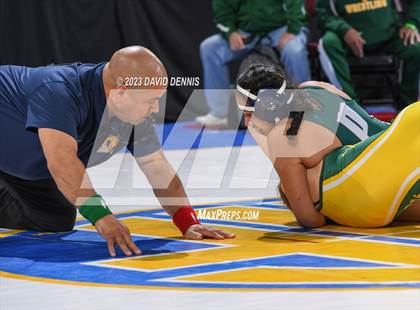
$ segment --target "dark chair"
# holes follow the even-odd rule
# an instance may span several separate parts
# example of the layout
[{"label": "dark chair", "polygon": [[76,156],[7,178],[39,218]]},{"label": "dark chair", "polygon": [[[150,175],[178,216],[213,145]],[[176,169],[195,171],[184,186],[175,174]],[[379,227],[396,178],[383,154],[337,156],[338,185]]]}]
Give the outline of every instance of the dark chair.
[{"label": "dark chair", "polygon": [[402,62],[395,56],[385,53],[382,51],[373,51],[365,53],[362,59],[354,56],[349,56],[349,63],[353,79],[356,89],[360,96],[360,100],[363,105],[382,104],[392,104],[397,107],[399,104],[400,99],[399,84],[401,80],[401,70]]},{"label": "dark chair", "polygon": [[318,44],[320,36],[320,32],[317,26],[316,15],[316,0],[305,0],[304,3],[308,18],[308,24],[309,32],[307,48],[308,50],[309,58],[311,69],[311,75],[314,80],[322,81],[326,81],[327,79],[321,68],[319,59]]}]

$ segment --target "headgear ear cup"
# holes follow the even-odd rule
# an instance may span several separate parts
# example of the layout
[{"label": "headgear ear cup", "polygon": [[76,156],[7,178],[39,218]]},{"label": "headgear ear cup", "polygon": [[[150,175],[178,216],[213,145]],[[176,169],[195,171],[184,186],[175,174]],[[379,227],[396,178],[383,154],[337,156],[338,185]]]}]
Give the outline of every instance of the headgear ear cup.
[{"label": "headgear ear cup", "polygon": [[289,116],[291,106],[287,105],[288,100],[291,95],[291,91],[286,90],[281,93],[276,89],[265,89],[267,90],[262,90],[258,93],[258,97],[255,104],[255,117],[264,121],[271,123],[276,123],[276,119],[280,120]]}]

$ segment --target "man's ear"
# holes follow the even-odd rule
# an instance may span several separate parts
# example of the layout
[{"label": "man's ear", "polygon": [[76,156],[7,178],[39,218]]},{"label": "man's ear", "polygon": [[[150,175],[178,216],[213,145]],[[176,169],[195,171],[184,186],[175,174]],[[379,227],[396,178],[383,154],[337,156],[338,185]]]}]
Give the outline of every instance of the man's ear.
[{"label": "man's ear", "polygon": [[110,96],[111,101],[118,105],[122,102],[125,89],[121,88],[115,88],[110,91],[109,98]]},{"label": "man's ear", "polygon": [[122,87],[120,87],[116,90],[118,91],[118,95],[121,97],[122,97],[125,91],[126,90]]}]

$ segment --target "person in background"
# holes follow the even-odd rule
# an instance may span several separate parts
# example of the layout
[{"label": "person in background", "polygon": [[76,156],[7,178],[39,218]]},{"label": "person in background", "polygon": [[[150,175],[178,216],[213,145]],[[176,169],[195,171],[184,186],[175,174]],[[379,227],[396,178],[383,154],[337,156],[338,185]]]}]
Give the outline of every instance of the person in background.
[{"label": "person in background", "polygon": [[289,75],[297,82],[301,83],[310,79],[310,71],[306,46],[307,42],[306,31],[304,27],[305,14],[302,0],[233,0],[229,1],[221,0],[213,0],[213,7],[215,23],[220,32],[207,38],[201,43],[200,52],[204,73],[204,84],[206,99],[210,110],[208,114],[196,118],[196,122],[200,124],[223,126],[227,124],[229,97],[222,92],[216,92],[212,90],[218,89],[222,90],[230,88],[228,65],[230,61],[242,59],[258,44],[272,46],[279,51],[281,61]]},{"label": "person in background", "polygon": [[316,7],[317,11],[318,26],[323,33],[319,46],[321,65],[330,82],[353,98],[357,97],[351,77],[347,56],[351,53],[362,59],[367,51],[385,51],[393,54],[403,61],[402,79],[400,84],[401,100],[400,106],[405,106],[418,98],[419,90],[420,58],[420,0],[411,0],[408,7],[406,20],[401,24],[400,19],[393,0],[370,1],[350,0],[319,0]]}]

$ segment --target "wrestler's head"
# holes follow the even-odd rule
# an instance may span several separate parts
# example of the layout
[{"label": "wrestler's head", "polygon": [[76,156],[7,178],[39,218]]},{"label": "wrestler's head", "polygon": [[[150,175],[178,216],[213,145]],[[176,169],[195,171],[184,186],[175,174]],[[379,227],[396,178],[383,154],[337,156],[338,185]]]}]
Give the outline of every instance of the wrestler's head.
[{"label": "wrestler's head", "polygon": [[239,108],[243,111],[244,115],[245,125],[256,130],[265,135],[271,130],[274,125],[275,116],[270,111],[270,107],[265,107],[266,103],[278,102],[278,98],[284,100],[284,94],[289,88],[298,86],[288,81],[283,69],[279,66],[273,66],[262,64],[253,64],[246,69],[238,78],[237,83],[236,102]]},{"label": "wrestler's head", "polygon": [[245,124],[249,127],[253,128],[266,136],[277,122],[285,118],[289,118],[291,114],[301,111],[305,111],[314,107],[312,100],[305,90],[301,90],[298,85],[289,80],[282,68],[278,66],[259,64],[255,64],[248,67],[239,77],[237,83],[236,102],[239,108],[243,111],[245,119]]},{"label": "wrestler's head", "polygon": [[149,50],[140,46],[131,46],[119,50],[113,54],[111,59],[104,68],[103,77],[104,86],[107,97],[107,108],[111,116],[114,116],[125,122],[136,124],[141,123],[153,113],[159,112],[159,99],[165,94],[167,86],[167,73],[161,61]]}]

